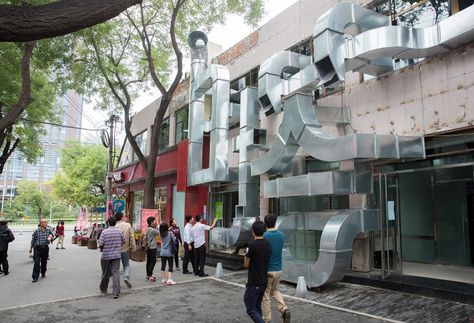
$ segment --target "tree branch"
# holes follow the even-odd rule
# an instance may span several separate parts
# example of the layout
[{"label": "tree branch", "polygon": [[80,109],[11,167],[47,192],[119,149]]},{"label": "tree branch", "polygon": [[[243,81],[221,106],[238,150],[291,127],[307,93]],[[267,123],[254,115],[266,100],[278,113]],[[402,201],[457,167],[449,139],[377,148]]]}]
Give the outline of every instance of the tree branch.
[{"label": "tree branch", "polygon": [[126,9],[142,2],[142,0],[59,0],[59,1],[43,5],[0,5],[0,41],[15,42],[21,42],[30,41],[59,36],[74,32],[106,21],[117,16]]},{"label": "tree branch", "polygon": [[30,66],[30,62],[33,50],[37,42],[28,42],[24,44],[23,50],[23,54],[21,62],[21,74],[22,84],[21,93],[18,101],[12,108],[4,117],[0,119],[0,131],[4,131],[15,123],[21,114],[32,101],[31,94],[31,83]]},{"label": "tree branch", "polygon": [[170,33],[173,49],[175,53],[177,61],[177,70],[175,78],[168,91],[172,95],[181,80],[182,76],[182,53],[179,48],[176,38],[176,22],[179,11],[186,1],[187,0],[178,0],[176,6],[173,10],[171,22],[170,27]]}]

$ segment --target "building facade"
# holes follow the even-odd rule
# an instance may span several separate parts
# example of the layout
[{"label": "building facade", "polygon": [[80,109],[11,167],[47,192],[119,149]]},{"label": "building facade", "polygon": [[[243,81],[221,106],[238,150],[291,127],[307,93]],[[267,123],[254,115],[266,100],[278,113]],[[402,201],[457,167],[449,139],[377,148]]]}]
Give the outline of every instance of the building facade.
[{"label": "building facade", "polygon": [[[210,248],[223,251],[237,247],[248,239],[249,225],[256,216],[261,218],[270,213],[279,214],[279,226],[285,233],[286,279],[291,281],[303,274],[310,286],[320,286],[340,279],[347,269],[380,273],[383,278],[404,274],[439,278],[473,283],[474,245],[474,137],[472,129],[474,118],[474,26],[470,20],[474,10],[470,1],[447,1],[439,8],[431,8],[429,3],[418,6],[389,8],[384,1],[356,1],[352,4],[341,4],[337,1],[318,2],[301,0],[227,51],[215,57],[209,65],[203,46],[207,40],[205,35],[197,33],[190,38],[193,51],[191,81],[182,85],[191,87],[191,98],[185,90],[176,96],[177,108],[171,108],[169,129],[178,127],[173,117],[179,109],[189,104],[189,140],[176,147],[176,189],[167,189],[166,197],[200,189],[199,208],[211,217],[222,216],[221,226],[210,237]],[[140,179],[139,166],[118,169],[129,174],[129,191],[133,191],[133,178]],[[167,198],[167,210],[181,207],[181,202]],[[157,167],[163,167],[164,174],[170,171],[160,155]],[[148,118],[152,111],[142,110],[136,117]],[[186,186],[179,181],[186,163]],[[189,206],[185,197],[184,210]]]},{"label": "building facade", "polygon": [[37,158],[34,163],[27,163],[25,159],[20,152],[15,151],[7,162],[4,172],[0,176],[0,191],[2,210],[4,203],[13,199],[16,193],[16,186],[19,181],[25,180],[34,181],[38,183],[40,189],[47,189],[45,186],[46,182],[52,179],[60,166],[60,149],[64,146],[67,141],[80,141],[83,109],[83,100],[82,96],[75,92],[70,90],[65,95],[58,99],[57,103],[62,114],[59,123],[68,127],[60,127],[56,125],[44,124],[46,134],[40,138],[40,143],[42,147],[43,156]]}]

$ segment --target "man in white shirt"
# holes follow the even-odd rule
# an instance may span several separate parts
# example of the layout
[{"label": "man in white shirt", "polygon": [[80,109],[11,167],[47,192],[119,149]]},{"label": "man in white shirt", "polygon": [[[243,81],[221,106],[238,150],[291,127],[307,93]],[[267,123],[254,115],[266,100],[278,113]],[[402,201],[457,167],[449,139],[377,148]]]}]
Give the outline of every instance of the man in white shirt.
[{"label": "man in white shirt", "polygon": [[186,223],[183,235],[184,247],[183,270],[182,274],[193,274],[188,269],[189,262],[191,262],[194,274],[198,270],[194,261],[194,242],[191,230],[193,226],[191,222],[193,216],[189,215],[185,216]]},{"label": "man in white shirt", "polygon": [[206,254],[206,250],[205,231],[214,229],[217,223],[217,218],[215,218],[211,226],[206,225],[201,223],[201,218],[200,214],[195,216],[196,224],[192,228],[191,232],[194,242],[194,258],[195,268],[198,270],[193,273],[201,277],[205,277],[209,275],[204,273],[205,260]]},{"label": "man in white shirt", "polygon": [[123,268],[124,277],[124,281],[128,288],[131,288],[132,286],[130,282],[130,267],[129,262],[130,256],[130,252],[136,250],[135,240],[132,227],[131,227],[130,223],[123,221],[123,213],[117,212],[115,216],[117,222],[115,226],[118,229],[123,233],[125,241],[121,247],[121,257]]}]

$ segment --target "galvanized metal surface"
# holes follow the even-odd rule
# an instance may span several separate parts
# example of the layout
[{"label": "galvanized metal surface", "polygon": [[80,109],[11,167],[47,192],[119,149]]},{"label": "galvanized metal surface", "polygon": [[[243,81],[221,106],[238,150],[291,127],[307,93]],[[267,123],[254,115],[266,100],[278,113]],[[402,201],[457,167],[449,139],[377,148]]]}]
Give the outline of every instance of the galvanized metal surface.
[{"label": "galvanized metal surface", "polygon": [[[248,89],[240,93],[239,106],[229,106],[229,81],[223,68],[203,65],[202,52],[195,53],[192,59],[193,68],[192,99],[190,115],[190,163],[192,170],[189,175],[191,185],[227,180],[231,172],[227,166],[227,139],[229,119],[234,125],[238,122],[237,113],[240,112],[240,134],[234,143],[234,151],[239,151],[239,204],[236,209],[236,217],[231,228],[217,228],[211,235],[211,241],[220,245],[230,246],[250,238],[250,226],[258,212],[258,174],[284,174],[289,176],[264,182],[264,197],[312,196],[326,194],[372,193],[372,173],[367,161],[375,159],[423,158],[425,154],[423,137],[355,133],[338,137],[330,136],[322,127],[317,115],[322,115],[314,105],[313,91],[321,86],[332,86],[344,81],[348,70],[378,75],[394,70],[392,58],[416,58],[439,54],[471,41],[474,37],[474,5],[432,27],[419,29],[389,25],[387,17],[350,3],[340,3],[320,18],[314,28],[314,55],[312,63],[310,57],[292,52],[279,52],[263,63],[260,68],[258,90]],[[299,276],[305,276],[309,287],[314,287],[338,281],[349,267],[352,253],[352,242],[357,234],[378,229],[378,210],[355,209],[327,212],[291,214],[279,218],[279,229],[285,233],[284,268],[283,279],[295,282]],[[298,259],[292,255],[288,243],[288,237],[296,231],[322,230],[318,260],[314,262]],[[299,148],[312,157],[328,162],[354,160],[353,169],[321,173],[302,174],[298,171],[290,173],[294,158]],[[265,144],[265,130],[259,128],[256,98],[267,116],[286,110],[271,148],[260,157],[252,160],[253,150]],[[202,132],[208,128],[211,132],[211,158],[209,170],[202,170]],[[205,103],[203,96],[212,88],[212,117],[209,123],[204,119]]]},{"label": "galvanized metal surface", "polygon": [[[207,66],[207,36],[201,32],[192,32],[187,40],[191,48],[191,101],[189,107],[189,139],[188,162],[188,185],[195,185],[229,180],[228,155],[228,132],[229,114],[230,80],[228,69],[223,66],[215,65]],[[210,131],[210,144],[209,167],[204,170],[202,166],[204,131]],[[206,96],[208,92],[211,99],[211,107],[210,121],[206,117]]]},{"label": "galvanized metal surface", "polygon": [[[352,251],[352,243],[354,239],[358,234],[378,229],[378,215],[377,210],[339,210],[335,211],[290,214],[286,216],[279,216],[277,224],[277,228],[285,234],[285,243],[283,251],[283,269],[282,278],[284,280],[296,283],[299,276],[304,276],[308,287],[317,287],[339,281],[344,275],[350,266]],[[290,239],[290,235],[302,230],[307,231],[322,231],[319,250],[319,256],[315,262],[296,258],[291,252],[288,242]]]}]

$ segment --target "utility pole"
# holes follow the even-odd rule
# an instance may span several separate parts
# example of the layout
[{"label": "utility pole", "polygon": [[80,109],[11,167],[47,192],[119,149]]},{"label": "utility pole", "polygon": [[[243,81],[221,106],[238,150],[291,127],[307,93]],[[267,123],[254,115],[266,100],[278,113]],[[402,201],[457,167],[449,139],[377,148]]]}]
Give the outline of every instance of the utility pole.
[{"label": "utility pole", "polygon": [[104,146],[108,147],[109,157],[108,166],[107,179],[106,202],[106,212],[108,218],[109,212],[109,206],[111,207],[112,195],[112,178],[113,166],[114,144],[114,128],[116,123],[121,119],[116,115],[112,114],[108,120],[104,123],[109,127],[109,136],[105,136],[106,138],[102,137],[102,141]]}]

